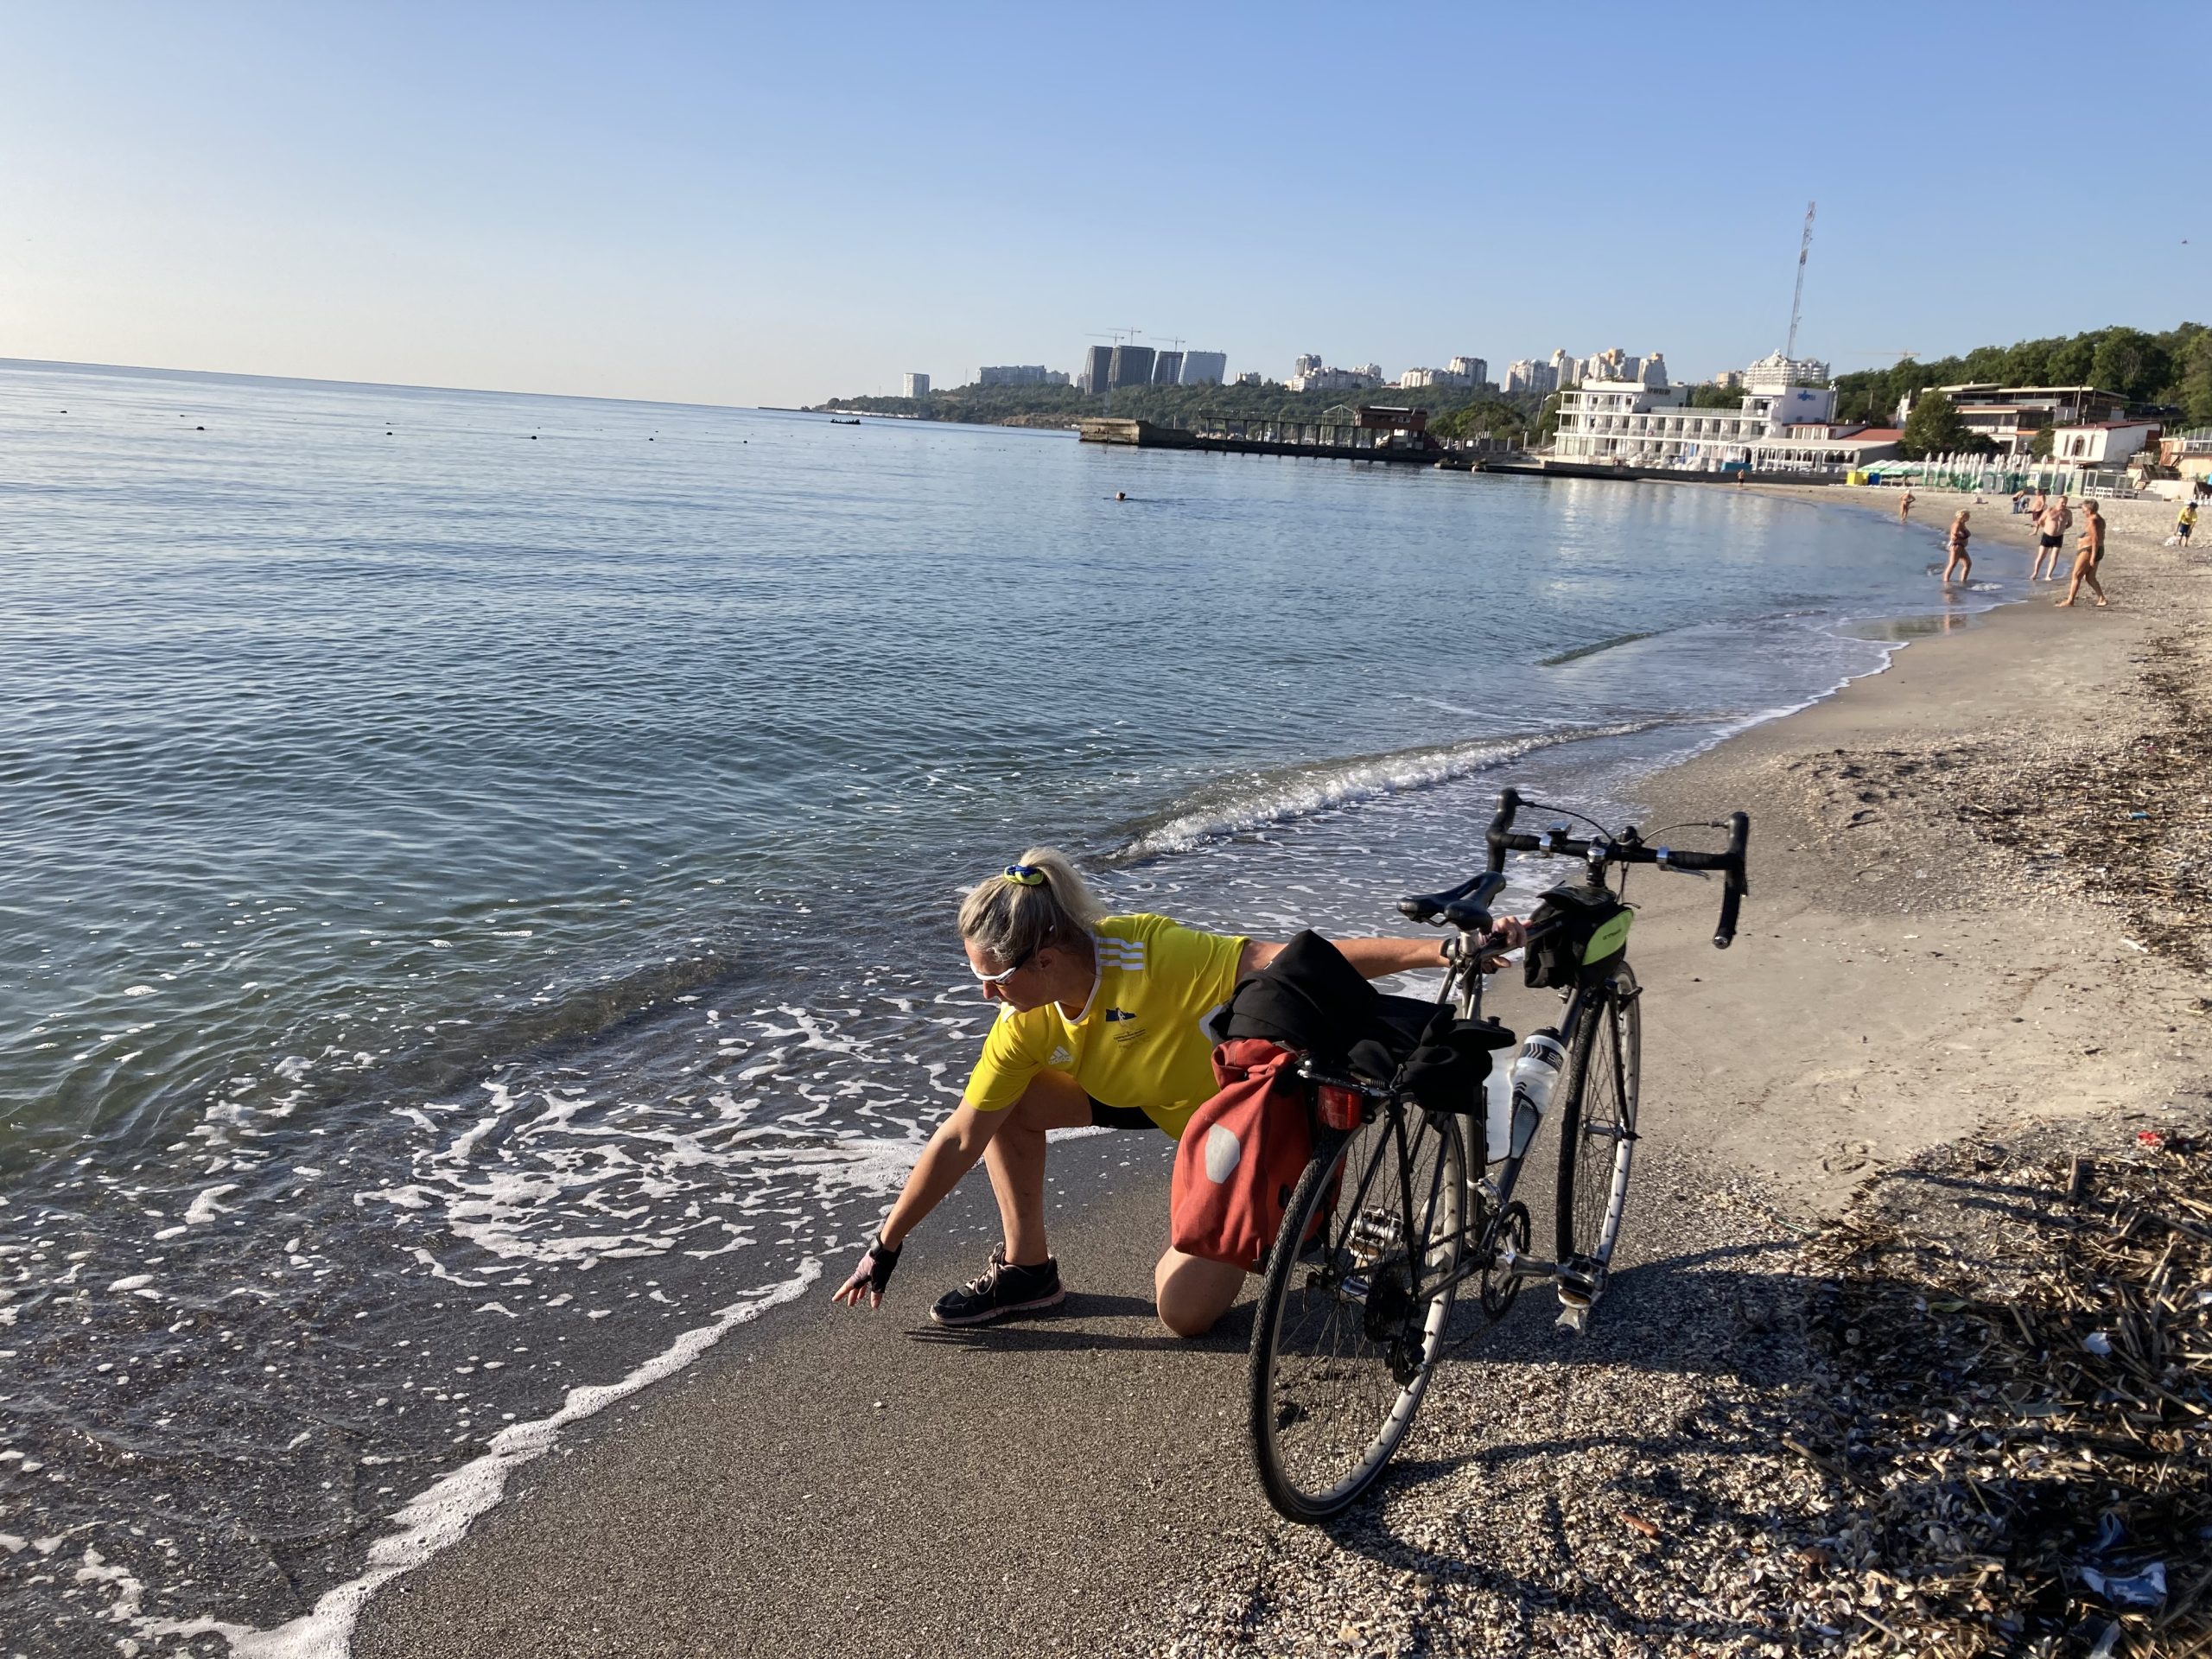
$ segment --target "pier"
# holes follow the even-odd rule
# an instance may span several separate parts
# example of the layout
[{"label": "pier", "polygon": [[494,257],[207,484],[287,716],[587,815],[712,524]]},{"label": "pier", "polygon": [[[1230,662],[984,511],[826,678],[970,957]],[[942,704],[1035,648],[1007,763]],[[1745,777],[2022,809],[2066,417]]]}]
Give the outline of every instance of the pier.
[{"label": "pier", "polygon": [[1428,466],[1472,467],[1484,455],[1516,453],[1503,441],[1484,439],[1458,446],[1445,446],[1427,432],[1427,410],[1369,406],[1345,411],[1352,421],[1311,422],[1264,419],[1194,419],[1173,423],[1110,417],[1084,418],[1077,425],[1082,442],[1149,448],[1338,459]]}]

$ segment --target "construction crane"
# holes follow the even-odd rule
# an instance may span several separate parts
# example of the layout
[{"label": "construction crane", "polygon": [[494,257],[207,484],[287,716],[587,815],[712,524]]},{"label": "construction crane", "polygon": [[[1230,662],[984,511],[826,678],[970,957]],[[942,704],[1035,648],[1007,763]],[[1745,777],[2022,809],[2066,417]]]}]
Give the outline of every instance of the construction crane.
[{"label": "construction crane", "polygon": [[1816,203],[1809,200],[1804,220],[1787,343],[1783,353],[1785,359],[1794,359],[1802,308],[1802,299],[1806,265],[1813,235]]}]

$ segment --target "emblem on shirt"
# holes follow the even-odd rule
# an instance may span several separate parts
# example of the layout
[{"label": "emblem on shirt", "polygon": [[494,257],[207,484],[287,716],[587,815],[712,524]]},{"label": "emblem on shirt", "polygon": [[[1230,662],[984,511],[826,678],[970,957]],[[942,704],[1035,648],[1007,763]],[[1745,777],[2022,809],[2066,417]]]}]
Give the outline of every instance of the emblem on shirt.
[{"label": "emblem on shirt", "polygon": [[1110,1007],[1104,1012],[1103,1020],[1109,1023],[1130,1020],[1137,1017],[1130,1011]]},{"label": "emblem on shirt", "polygon": [[1048,1066],[1056,1067],[1072,1066],[1073,1057],[1070,1050],[1064,1045],[1055,1047],[1046,1063]]}]

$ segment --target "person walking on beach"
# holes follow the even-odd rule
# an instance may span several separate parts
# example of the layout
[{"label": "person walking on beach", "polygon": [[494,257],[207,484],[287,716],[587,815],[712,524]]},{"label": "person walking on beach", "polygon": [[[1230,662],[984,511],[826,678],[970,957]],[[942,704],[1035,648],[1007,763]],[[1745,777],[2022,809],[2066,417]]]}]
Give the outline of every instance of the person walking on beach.
[{"label": "person walking on beach", "polygon": [[1959,580],[1962,584],[1970,578],[1971,560],[1968,550],[1970,533],[1968,527],[1969,510],[1962,508],[1956,513],[1947,538],[1948,556],[1942,579],[1947,585],[1950,582],[1954,568],[1959,571]]},{"label": "person walking on beach", "polygon": [[2056,579],[2056,568],[2065,533],[2072,520],[2072,513],[2063,493],[2056,502],[2047,505],[2037,519],[2038,550],[2031,580]]},{"label": "person walking on beach", "polygon": [[2085,502],[2083,526],[2066,597],[2056,602],[2059,607],[2071,607],[2082,583],[2086,580],[2095,596],[2095,606],[2102,608],[2108,603],[2097,575],[2105,548],[2106,524],[2094,499]]},{"label": "person walking on beach", "polygon": [[[1106,915],[1064,854],[1039,847],[971,890],[957,917],[966,956],[986,999],[1001,1005],[957,1109],[937,1128],[859,1265],[833,1294],[841,1306],[880,1305],[906,1238],[980,1158],[986,1165],[999,1210],[1003,1238],[981,1276],[938,1299],[930,1317],[942,1325],[970,1326],[1056,1306],[1065,1295],[1056,1261],[1047,1249],[1043,1199],[1047,1131],[1083,1126],[1160,1130],[1179,1139],[1191,1116],[1217,1091],[1203,1015],[1231,995],[1238,979],[1268,964],[1283,945],[1188,928],[1159,914]],[[1246,1276],[1241,1268],[1170,1249],[1160,1255],[1154,1275],[1158,1316],[1182,1337],[1202,1336],[1234,1302]],[[1337,941],[1337,948],[1365,978],[1439,966],[1444,958],[1437,939],[1371,938]],[[1522,942],[1520,923],[1500,923],[1501,950]]]},{"label": "person walking on beach", "polygon": [[2196,520],[2196,508],[2194,501],[2184,501],[2177,518],[2177,532],[2179,546],[2185,548],[2190,544],[2194,524]]},{"label": "person walking on beach", "polygon": [[1900,500],[1898,509],[1898,517],[1901,524],[1907,522],[1916,499],[1911,489],[1908,486]]}]

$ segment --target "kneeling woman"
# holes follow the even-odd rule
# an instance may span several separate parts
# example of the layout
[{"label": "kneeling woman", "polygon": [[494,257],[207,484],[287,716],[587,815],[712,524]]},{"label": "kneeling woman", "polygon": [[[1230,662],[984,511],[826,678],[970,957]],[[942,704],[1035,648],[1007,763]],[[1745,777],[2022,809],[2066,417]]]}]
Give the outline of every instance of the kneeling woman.
[{"label": "kneeling woman", "polygon": [[[972,1325],[1052,1306],[1065,1297],[1057,1264],[1047,1248],[1042,1205],[1047,1130],[1090,1125],[1160,1130],[1175,1138],[1216,1089],[1203,1017],[1230,996],[1239,977],[1268,965],[1282,945],[1187,928],[1158,914],[1105,915],[1064,855],[1038,848],[969,893],[957,918],[966,954],[986,996],[1002,1004],[958,1107],[934,1134],[869,1249],[835,1298],[847,1306],[879,1305],[906,1237],[980,1158],[986,1163],[1001,1215],[1004,1241],[981,1276],[937,1300],[931,1317],[943,1325]],[[1186,1338],[1205,1334],[1235,1300],[1245,1275],[1240,1268],[1166,1249],[1154,1269],[1158,1313],[1168,1328]],[[1367,978],[1441,965],[1438,938],[1338,940],[1338,949]]]}]

